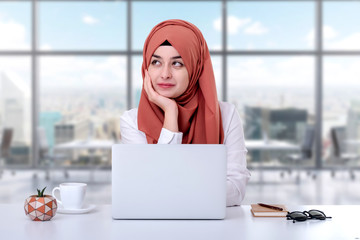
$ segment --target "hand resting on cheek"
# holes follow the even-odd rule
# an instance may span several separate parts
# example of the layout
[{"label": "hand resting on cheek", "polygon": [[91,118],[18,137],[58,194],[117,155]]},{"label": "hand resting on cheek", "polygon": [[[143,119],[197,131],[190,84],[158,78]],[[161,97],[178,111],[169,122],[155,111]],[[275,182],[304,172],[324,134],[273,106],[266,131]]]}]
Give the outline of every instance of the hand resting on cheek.
[{"label": "hand resting on cheek", "polygon": [[175,100],[170,98],[165,97],[156,92],[153,87],[151,79],[147,70],[145,70],[144,87],[144,89],[150,101],[160,107],[164,112],[164,122],[163,127],[169,130],[174,132],[178,132],[179,131],[178,126],[178,108]]}]

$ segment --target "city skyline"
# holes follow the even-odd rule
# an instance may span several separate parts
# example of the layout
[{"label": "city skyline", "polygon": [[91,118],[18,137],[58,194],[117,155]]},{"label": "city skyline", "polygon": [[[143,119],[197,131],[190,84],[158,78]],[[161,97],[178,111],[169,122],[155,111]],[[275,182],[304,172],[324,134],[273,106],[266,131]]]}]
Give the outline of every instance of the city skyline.
[{"label": "city skyline", "polygon": [[[38,74],[39,114],[58,114],[64,123],[79,118],[87,118],[99,129],[110,119],[119,117],[127,108],[127,55],[123,54],[82,56],[78,55],[53,56],[52,51],[68,50],[73,51],[126,51],[127,6],[125,2],[40,2],[38,4],[38,42],[36,58],[38,62]],[[227,72],[227,99],[237,106],[241,118],[245,120],[244,109],[247,106],[276,109],[293,108],[306,111],[312,122],[316,115],[315,109],[316,63],[315,13],[316,5],[315,1],[269,2],[232,2],[227,2],[227,51],[240,50],[282,51],[293,50],[310,52],[301,56],[284,54],[265,55],[227,54],[227,69],[222,69],[223,55],[213,55],[212,58],[219,100],[223,99],[222,70]],[[132,2],[132,51],[141,51],[145,38],[153,26],[163,20],[170,18],[181,18],[192,22],[199,27],[207,41],[210,51],[218,51],[222,49],[222,2]],[[360,98],[357,93],[360,89],[360,56],[345,55],[334,56],[323,55],[323,77],[322,81],[323,105],[323,140],[327,140],[331,127],[351,124],[351,128],[356,128],[355,116]],[[31,98],[32,76],[30,52],[31,44],[31,2],[0,2],[0,32],[4,33],[0,39],[0,50],[18,50],[29,51],[24,56],[0,55],[0,72],[17,79],[21,79],[25,88],[25,94]],[[323,50],[360,50],[360,32],[356,27],[360,21],[360,17],[357,13],[360,6],[360,2],[323,2]],[[132,62],[131,79],[133,108],[138,104],[142,83],[141,70],[142,56],[133,54],[129,57]],[[32,125],[24,118],[19,118],[21,126]],[[209,13],[199,18],[198,14],[205,7]],[[0,111],[0,119],[5,116],[5,106]],[[38,52],[48,52],[45,57]],[[96,130],[88,133],[96,135]],[[30,110],[31,103],[27,103]]]}]

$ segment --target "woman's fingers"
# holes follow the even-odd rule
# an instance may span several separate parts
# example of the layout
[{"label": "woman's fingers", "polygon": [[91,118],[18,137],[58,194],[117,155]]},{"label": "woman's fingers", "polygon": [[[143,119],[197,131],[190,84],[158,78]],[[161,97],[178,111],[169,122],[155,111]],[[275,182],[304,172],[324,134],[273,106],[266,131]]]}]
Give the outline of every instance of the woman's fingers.
[{"label": "woman's fingers", "polygon": [[144,89],[147,94],[148,95],[149,95],[148,90],[148,83],[147,70],[145,70],[144,86]]},{"label": "woman's fingers", "polygon": [[144,84],[144,89],[148,96],[149,97],[150,97],[149,94],[150,96],[149,87],[149,79],[148,74],[146,69],[145,73]]},{"label": "woman's fingers", "polygon": [[156,96],[157,93],[155,91],[152,86],[151,80],[149,75],[146,69],[145,74],[145,81],[144,86],[145,90],[148,95],[150,101],[153,101],[155,96]]},{"label": "woman's fingers", "polygon": [[147,70],[145,70],[144,87],[144,89],[148,96],[149,101],[155,104],[161,108],[164,112],[170,108],[177,108],[177,106],[174,100],[163,96],[156,92],[153,87],[152,84],[150,76]]}]

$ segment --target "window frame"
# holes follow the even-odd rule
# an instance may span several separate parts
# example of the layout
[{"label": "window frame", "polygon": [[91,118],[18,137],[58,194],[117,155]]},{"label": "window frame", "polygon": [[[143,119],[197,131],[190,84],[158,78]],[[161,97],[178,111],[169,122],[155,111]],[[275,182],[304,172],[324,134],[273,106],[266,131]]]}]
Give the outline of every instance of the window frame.
[{"label": "window frame", "polygon": [[[315,164],[314,168],[319,169],[323,167],[321,152],[322,152],[322,110],[323,99],[322,95],[323,91],[323,57],[328,56],[360,56],[360,51],[340,50],[323,50],[323,43],[322,29],[323,21],[323,3],[329,1],[342,2],[339,0],[253,0],[236,0],[239,2],[252,2],[256,1],[263,2],[275,2],[279,1],[292,2],[315,2],[315,39],[315,46],[314,50],[232,50],[227,49],[227,16],[227,3],[233,0],[199,0],[195,1],[189,0],[184,0],[190,2],[221,2],[222,26],[221,41],[222,39],[222,50],[210,50],[210,55],[221,57],[222,92],[221,96],[223,101],[227,101],[227,90],[228,86],[227,79],[227,69],[228,65],[227,60],[227,56],[295,56],[300,55],[311,56],[315,58],[315,104],[314,108],[316,113],[315,126],[317,130],[315,138]],[[38,126],[39,100],[39,78],[38,61],[41,56],[64,56],[68,55],[79,56],[117,56],[126,57],[127,61],[126,98],[128,110],[134,106],[133,100],[132,77],[132,58],[142,56],[142,51],[133,50],[131,45],[132,39],[132,3],[146,1],[144,0],[126,0],[127,15],[126,18],[127,24],[126,35],[126,50],[122,51],[114,50],[98,51],[94,50],[68,51],[57,50],[45,51],[38,50],[38,3],[52,0],[18,0],[14,2],[31,2],[31,50],[0,50],[0,56],[27,56],[31,58],[31,106],[32,122],[31,126],[32,138],[32,155],[30,160],[32,168],[38,168],[38,152],[34,150],[38,149],[38,141],[35,130]],[[98,0],[78,0],[76,2],[90,2]],[[157,0],[156,2],[162,1],[167,2],[170,0]],[[0,2],[7,2],[10,0],[0,0]],[[63,0],[67,2],[73,0]],[[62,1],[53,0],[57,2]],[[111,2],[110,0],[103,0]]]}]

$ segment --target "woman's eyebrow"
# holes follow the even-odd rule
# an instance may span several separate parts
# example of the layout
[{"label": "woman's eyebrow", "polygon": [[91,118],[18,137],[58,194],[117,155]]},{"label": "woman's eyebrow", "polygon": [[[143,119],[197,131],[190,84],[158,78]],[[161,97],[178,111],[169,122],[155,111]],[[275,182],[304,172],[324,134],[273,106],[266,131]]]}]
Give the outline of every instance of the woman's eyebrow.
[{"label": "woman's eyebrow", "polygon": [[[152,56],[156,58],[162,59],[162,57],[158,55],[153,54]],[[175,57],[171,57],[171,59],[178,59],[182,57],[180,56],[173,56]]]}]

